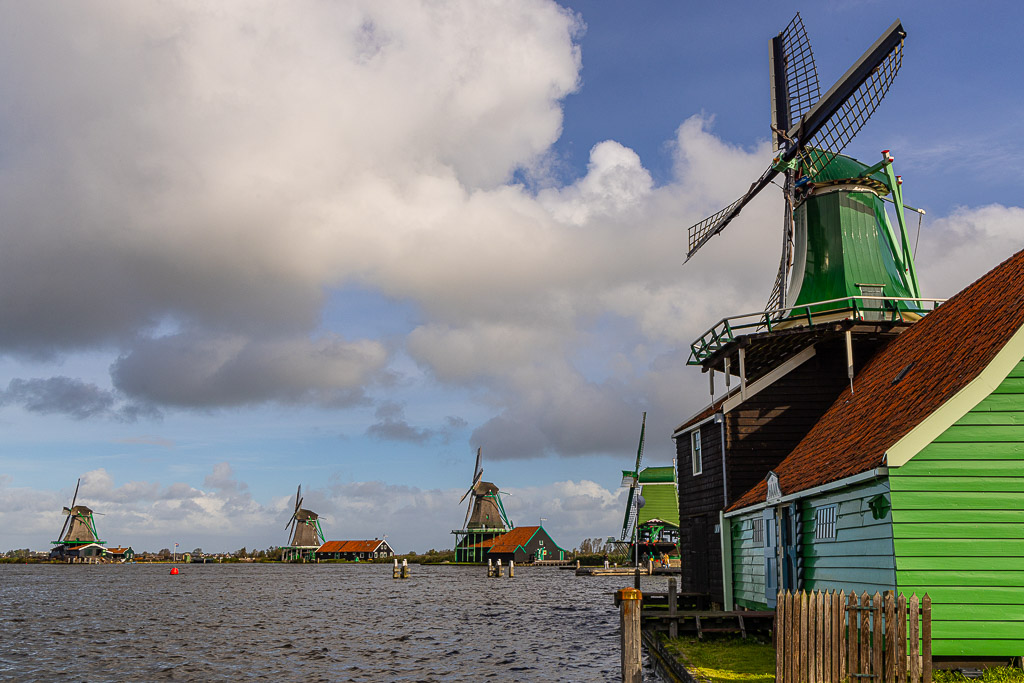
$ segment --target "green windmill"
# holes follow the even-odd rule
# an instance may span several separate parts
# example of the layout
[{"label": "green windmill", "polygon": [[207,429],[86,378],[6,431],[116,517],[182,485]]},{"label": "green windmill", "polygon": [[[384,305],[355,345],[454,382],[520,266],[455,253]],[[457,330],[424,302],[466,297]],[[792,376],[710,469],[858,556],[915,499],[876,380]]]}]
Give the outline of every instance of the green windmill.
[{"label": "green windmill", "polygon": [[[785,29],[770,41],[773,146],[777,156],[740,199],[689,228],[687,260],[723,230],[750,200],[780,177],[785,200],[782,256],[778,273],[761,325],[792,325],[804,320],[857,316],[865,320],[898,318],[911,321],[919,317],[920,293],[904,216],[904,206],[900,179],[892,170],[893,157],[885,150],[877,163],[868,164],[840,154],[880,104],[900,68],[905,32],[897,19],[825,95],[821,97],[813,54],[799,13]],[[894,203],[897,226],[894,230],[885,209],[885,202]],[[694,349],[698,361],[703,359],[698,349]]]},{"label": "green windmill", "polygon": [[97,557],[103,554],[101,546],[106,543],[100,539],[96,526],[95,517],[96,513],[88,506],[76,504],[81,481],[79,477],[70,507],[64,507],[62,511],[65,518],[58,540],[51,542],[55,545],[51,551],[51,557],[62,559],[70,558],[81,559],[88,557]]}]

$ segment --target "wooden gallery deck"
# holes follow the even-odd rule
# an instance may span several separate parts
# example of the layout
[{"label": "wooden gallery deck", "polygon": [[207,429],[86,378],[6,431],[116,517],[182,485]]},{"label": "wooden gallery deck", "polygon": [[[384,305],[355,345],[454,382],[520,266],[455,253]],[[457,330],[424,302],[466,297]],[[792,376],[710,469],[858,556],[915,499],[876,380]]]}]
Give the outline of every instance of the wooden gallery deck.
[{"label": "wooden gallery deck", "polygon": [[641,623],[644,630],[667,631],[670,637],[691,636],[703,638],[708,634],[735,634],[745,638],[749,636],[769,638],[773,630],[775,611],[725,611],[709,609],[711,596],[701,593],[677,592],[675,579],[670,579],[668,592],[643,592],[641,604]]}]

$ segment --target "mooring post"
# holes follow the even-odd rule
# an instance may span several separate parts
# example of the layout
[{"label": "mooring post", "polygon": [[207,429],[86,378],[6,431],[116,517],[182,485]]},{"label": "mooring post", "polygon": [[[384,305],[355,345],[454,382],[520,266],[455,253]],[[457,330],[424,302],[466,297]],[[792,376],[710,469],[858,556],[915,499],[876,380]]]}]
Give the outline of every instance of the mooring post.
[{"label": "mooring post", "polygon": [[504,575],[503,572],[503,568],[501,559],[499,557],[496,564],[496,576],[501,579]]},{"label": "mooring post", "polygon": [[488,559],[488,563],[487,574],[488,577],[493,577],[494,573],[492,561],[491,559]]},{"label": "mooring post", "polygon": [[410,570],[408,564],[407,559],[403,559],[402,561],[401,574],[401,578],[406,579],[410,578]]},{"label": "mooring post", "polygon": [[397,579],[400,578],[400,571],[398,563],[398,559],[396,558],[393,565],[393,579]]},{"label": "mooring post", "polygon": [[623,683],[641,683],[642,679],[641,630],[641,601],[642,595],[639,590],[626,588],[617,591],[616,598],[620,608],[621,646],[621,670]]},{"label": "mooring post", "polygon": [[669,627],[669,634],[670,638],[678,638],[678,631],[677,608],[678,606],[676,578],[669,578],[668,583],[668,605]]},{"label": "mooring post", "polygon": [[581,568],[581,563],[579,559],[577,559],[576,562],[576,568],[577,570]]},{"label": "mooring post", "polygon": [[653,576],[653,559],[649,557],[648,562],[648,575]]},{"label": "mooring post", "polygon": [[509,569],[509,578],[514,578],[514,560],[510,560]]},{"label": "mooring post", "polygon": [[640,571],[639,567],[636,567],[634,573],[634,589],[638,591],[640,590]]}]

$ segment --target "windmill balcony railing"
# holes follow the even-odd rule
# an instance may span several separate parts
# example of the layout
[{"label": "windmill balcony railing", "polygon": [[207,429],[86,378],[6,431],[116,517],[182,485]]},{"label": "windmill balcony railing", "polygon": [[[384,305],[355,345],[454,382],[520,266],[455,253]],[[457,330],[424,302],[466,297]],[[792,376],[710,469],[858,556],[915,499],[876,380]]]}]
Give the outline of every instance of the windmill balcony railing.
[{"label": "windmill balcony railing", "polygon": [[796,306],[744,314],[722,319],[691,344],[691,353],[687,363],[691,365],[699,365],[739,337],[751,333],[764,330],[770,332],[779,327],[812,327],[834,322],[839,319],[850,319],[868,322],[900,322],[914,319],[936,309],[946,299],[864,296],[851,296],[841,298],[803,304]]}]

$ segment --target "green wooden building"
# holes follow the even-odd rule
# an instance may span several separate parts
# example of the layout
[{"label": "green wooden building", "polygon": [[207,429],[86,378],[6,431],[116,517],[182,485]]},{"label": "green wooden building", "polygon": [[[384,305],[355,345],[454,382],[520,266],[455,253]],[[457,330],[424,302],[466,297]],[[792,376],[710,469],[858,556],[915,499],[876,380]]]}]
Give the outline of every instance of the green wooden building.
[{"label": "green wooden building", "polygon": [[778,588],[929,593],[933,602],[933,654],[942,659],[1024,656],[1024,252],[1019,252],[895,339],[876,355],[793,450],[762,482],[739,498],[724,515],[722,548],[726,603],[753,608],[771,606]]},{"label": "green wooden building", "polygon": [[679,502],[675,467],[671,465],[645,468],[639,472],[638,480],[641,495],[646,504],[638,510],[637,521],[637,538],[641,558],[645,554],[655,558],[664,553],[678,558],[679,522]]}]

